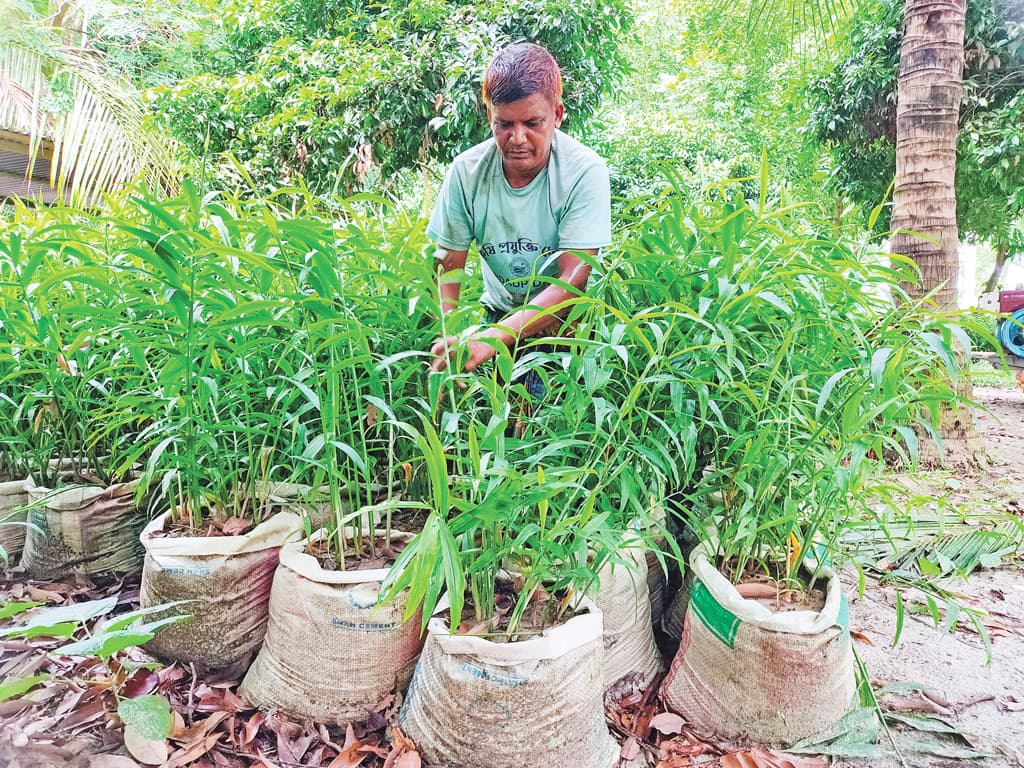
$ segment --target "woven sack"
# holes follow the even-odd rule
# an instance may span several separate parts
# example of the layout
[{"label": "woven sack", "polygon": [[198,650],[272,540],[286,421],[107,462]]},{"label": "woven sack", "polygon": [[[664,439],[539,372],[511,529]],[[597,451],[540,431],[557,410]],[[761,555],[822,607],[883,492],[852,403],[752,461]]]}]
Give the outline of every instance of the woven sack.
[{"label": "woven sack", "polygon": [[278,563],[280,549],[287,540],[300,536],[302,521],[299,516],[281,511],[246,533],[235,536],[205,537],[176,537],[155,535],[165,529],[170,513],[163,514],[145,527],[140,538],[145,549],[140,598],[142,608],[177,601],[191,601],[173,610],[191,616],[190,620],[162,627],[145,649],[162,660],[196,664],[201,669],[235,669],[247,665],[262,643],[266,629],[271,582]]},{"label": "woven sack", "polygon": [[695,549],[690,558],[692,582],[681,643],[664,683],[663,694],[668,707],[684,717],[693,727],[731,738],[786,745],[831,728],[846,714],[854,702],[856,690],[852,649],[848,627],[847,606],[836,575],[824,568],[818,569],[827,583],[825,607],[820,611],[773,612],[754,600],[743,599],[729,581],[711,565],[704,544]]},{"label": "woven sack", "polygon": [[[282,710],[299,718],[307,717],[322,723],[342,724],[365,718],[389,691],[406,689],[423,644],[419,614],[404,623],[405,594],[386,604],[378,605],[379,588],[389,569],[353,571],[323,570],[315,558],[305,553],[306,542],[285,544],[273,581],[266,638],[260,653],[242,682],[241,691],[248,701],[263,708]],[[392,532],[392,540],[409,541],[413,534]]]},{"label": "woven sack", "polygon": [[26,527],[24,523],[28,517],[25,509],[20,509],[27,503],[26,480],[22,479],[12,481],[0,482],[0,545],[6,555],[8,564],[16,564],[23,549],[26,536]]},{"label": "woven sack", "polygon": [[599,573],[599,586],[592,597],[603,615],[604,679],[606,689],[626,674],[638,674],[646,685],[662,668],[661,657],[655,642],[650,612],[651,608],[648,581],[648,569],[645,551],[639,543],[634,547],[622,549],[619,554],[625,563],[608,563]]},{"label": "woven sack", "polygon": [[133,481],[104,487],[74,483],[55,490],[37,485],[30,476],[25,482],[25,489],[30,505],[22,563],[34,579],[55,580],[74,575],[88,576],[137,569],[143,556],[137,535],[145,523],[145,513],[136,501],[137,483]]},{"label": "woven sack", "polygon": [[617,764],[619,749],[606,728],[603,706],[602,614],[591,601],[584,599],[581,606],[587,611],[526,641],[500,643],[478,636],[451,635],[447,622],[435,617],[429,623],[427,640],[398,718],[398,725],[411,737],[428,762],[451,768],[542,768],[563,767],[610,768]]},{"label": "woven sack", "polygon": [[650,616],[652,625],[656,627],[661,625],[665,610],[665,605],[668,588],[668,577],[657,557],[653,551],[647,549],[645,556],[647,571],[647,586],[650,608]]}]

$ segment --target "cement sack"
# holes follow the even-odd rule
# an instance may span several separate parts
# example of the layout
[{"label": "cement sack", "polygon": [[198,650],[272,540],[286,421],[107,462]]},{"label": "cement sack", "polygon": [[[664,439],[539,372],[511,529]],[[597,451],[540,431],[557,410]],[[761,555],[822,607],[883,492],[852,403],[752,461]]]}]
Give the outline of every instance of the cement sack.
[{"label": "cement sack", "polygon": [[147,520],[144,511],[136,501],[137,483],[133,481],[104,487],[84,484],[72,484],[55,489],[38,486],[31,476],[25,482],[25,489],[30,505],[22,563],[34,579],[55,580],[75,575],[88,576],[135,570],[142,562],[142,550],[137,536]]},{"label": "cement sack", "polygon": [[638,540],[635,546],[621,550],[619,555],[625,562],[607,564],[601,569],[596,594],[590,594],[603,615],[604,677],[606,689],[626,674],[637,674],[648,684],[662,668],[662,661],[653,634],[646,554]]},{"label": "cement sack", "polygon": [[663,694],[668,707],[684,717],[692,727],[730,738],[785,745],[832,728],[854,704],[856,688],[846,603],[836,574],[823,568],[819,572],[827,583],[825,606],[819,611],[775,612],[753,600],[743,599],[729,581],[711,565],[704,544],[695,549],[690,558],[692,585],[680,646],[664,683]]},{"label": "cement sack", "polygon": [[482,637],[450,634],[447,622],[435,617],[429,623],[427,640],[397,723],[415,743],[427,762],[451,768],[610,768],[618,764],[618,746],[606,728],[603,705],[604,678],[601,612],[591,601],[583,599],[582,605],[587,611],[526,641],[498,643]]},{"label": "cement sack", "polygon": [[228,669],[239,671],[249,663],[261,645],[266,631],[271,584],[282,544],[301,535],[302,519],[297,515],[281,512],[262,522],[246,534],[234,536],[204,537],[160,536],[168,521],[170,512],[158,517],[144,529],[140,538],[145,549],[140,598],[142,608],[177,601],[190,601],[173,611],[191,616],[189,620],[163,627],[144,648],[162,660],[196,664],[201,670]]},{"label": "cement sack", "polygon": [[[241,693],[250,702],[262,708],[280,710],[299,718],[308,718],[321,723],[341,724],[365,719],[386,694],[395,689],[405,691],[423,645],[420,614],[403,623],[406,600],[404,594],[389,603],[378,605],[379,589],[389,569],[341,571],[322,569],[316,558],[305,553],[306,541],[284,545],[272,585],[266,640],[258,656],[242,682]],[[409,541],[411,534],[392,532],[393,541]]]},{"label": "cement sack", "polygon": [[10,481],[0,482],[0,546],[9,565],[16,565],[23,549],[26,536],[26,526],[27,512],[23,507],[28,501],[25,479]]}]

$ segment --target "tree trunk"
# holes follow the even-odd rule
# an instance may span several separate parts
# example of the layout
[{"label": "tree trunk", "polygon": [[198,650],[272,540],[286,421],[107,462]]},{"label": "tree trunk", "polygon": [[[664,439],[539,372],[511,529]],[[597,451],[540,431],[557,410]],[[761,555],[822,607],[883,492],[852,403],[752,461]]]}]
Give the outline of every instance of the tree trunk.
[{"label": "tree trunk", "polygon": [[[903,286],[915,298],[931,294],[941,309],[956,309],[959,240],[956,219],[955,171],[958,122],[963,82],[966,0],[905,0],[898,80],[896,140],[896,167],[891,252],[912,258],[922,272],[920,282]],[[969,407],[965,406],[943,414],[939,427],[945,453],[941,463],[960,467],[985,463],[985,453]],[[963,375],[957,388],[961,395],[970,398],[970,379]],[[939,458],[938,451],[930,458],[922,440],[922,462]]]},{"label": "tree trunk", "polygon": [[983,292],[987,293],[995,291],[1002,276],[1008,256],[1008,246],[1001,244],[996,246],[995,253],[995,263],[992,271]]}]

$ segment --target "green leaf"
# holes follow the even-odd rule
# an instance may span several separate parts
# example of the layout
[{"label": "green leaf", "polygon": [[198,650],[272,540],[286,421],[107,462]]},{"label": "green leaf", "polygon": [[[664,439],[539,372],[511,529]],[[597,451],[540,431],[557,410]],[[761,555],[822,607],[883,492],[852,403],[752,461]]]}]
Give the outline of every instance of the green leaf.
[{"label": "green leaf", "polygon": [[[107,598],[47,609],[36,614],[26,624],[0,629],[0,638],[13,636],[28,637],[51,634],[55,636],[70,636],[78,624],[109,612],[114,608],[117,602],[116,596]],[[67,631],[67,626],[71,626],[71,632]]]},{"label": "green leaf", "polygon": [[140,646],[153,639],[157,631],[164,626],[186,620],[188,616],[174,616],[151,622],[139,624],[125,629],[110,631],[102,631],[92,636],[51,651],[52,655],[67,656],[82,656],[95,655],[105,661],[118,652],[128,648]]},{"label": "green leaf", "polygon": [[171,733],[173,726],[173,715],[169,704],[164,697],[154,694],[148,694],[130,699],[124,699],[119,703],[117,711],[119,716],[126,728],[130,728],[144,738],[152,740],[163,740]]},{"label": "green leaf", "polygon": [[50,675],[46,674],[38,674],[24,678],[17,678],[5,681],[0,684],[0,702],[21,695],[40,683],[50,679]]},{"label": "green leaf", "polygon": [[4,619],[12,617],[30,609],[44,604],[41,602],[27,602],[21,603],[11,602],[0,605],[0,619]]}]

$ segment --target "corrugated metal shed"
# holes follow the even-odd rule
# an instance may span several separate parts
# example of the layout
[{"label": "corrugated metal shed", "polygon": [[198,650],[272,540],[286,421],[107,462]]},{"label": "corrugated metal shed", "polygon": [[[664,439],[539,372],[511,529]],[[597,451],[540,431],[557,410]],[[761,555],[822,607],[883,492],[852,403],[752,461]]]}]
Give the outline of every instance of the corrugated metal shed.
[{"label": "corrugated metal shed", "polygon": [[29,137],[21,133],[0,129],[0,200],[15,197],[39,200],[46,204],[53,203],[58,197],[57,190],[49,184],[50,172],[50,159],[52,155],[52,142],[44,140],[36,161],[32,169],[32,176],[27,178]]}]

